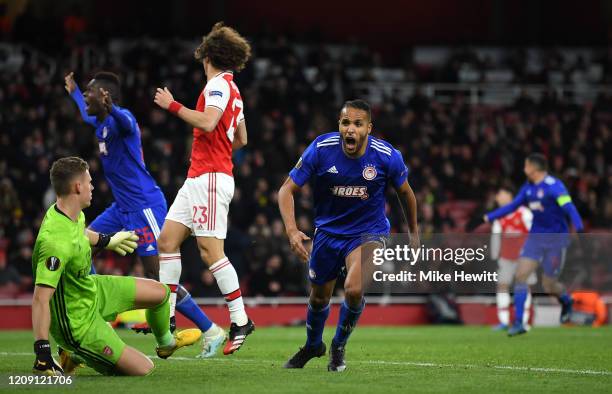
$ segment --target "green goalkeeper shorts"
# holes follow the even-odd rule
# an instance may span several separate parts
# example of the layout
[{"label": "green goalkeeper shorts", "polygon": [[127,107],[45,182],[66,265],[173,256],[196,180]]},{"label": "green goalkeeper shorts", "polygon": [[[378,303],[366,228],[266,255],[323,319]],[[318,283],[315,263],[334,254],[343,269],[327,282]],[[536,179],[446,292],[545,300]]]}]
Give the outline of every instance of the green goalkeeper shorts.
[{"label": "green goalkeeper shorts", "polygon": [[115,366],[124,350],[126,345],[120,338],[108,322],[114,321],[119,313],[134,309],[134,305],[136,289],[136,282],[134,277],[128,277],[104,275],[92,275],[97,285],[97,299],[98,310],[92,324],[83,337],[78,339],[79,345],[77,349],[68,347],[78,356],[83,359],[88,366],[105,375],[111,375],[116,373]]}]

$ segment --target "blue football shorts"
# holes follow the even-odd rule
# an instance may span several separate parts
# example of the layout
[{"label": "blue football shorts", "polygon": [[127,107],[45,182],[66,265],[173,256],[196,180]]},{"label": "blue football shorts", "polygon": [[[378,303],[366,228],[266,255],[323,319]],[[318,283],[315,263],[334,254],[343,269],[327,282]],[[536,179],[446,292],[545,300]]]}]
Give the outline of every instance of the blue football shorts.
[{"label": "blue football shorts", "polygon": [[521,251],[520,257],[534,260],[540,264],[545,275],[549,277],[558,277],[562,271],[565,261],[566,250],[568,245],[568,234],[542,234],[529,234]]},{"label": "blue football shorts", "polygon": [[374,235],[369,236],[341,237],[335,236],[320,230],[316,230],[314,236],[312,249],[309,262],[309,279],[311,283],[321,285],[337,278],[344,271],[346,257],[354,250],[365,243],[372,242],[376,242],[385,243],[384,236]]},{"label": "blue football shorts", "polygon": [[167,213],[167,206],[165,201],[157,205],[137,211],[123,211],[114,203],[110,206],[90,224],[89,228],[94,231],[104,233],[110,233],[127,230],[128,231],[135,231],[139,237],[138,246],[135,252],[140,256],[149,256],[158,254],[157,245],[157,241]]}]

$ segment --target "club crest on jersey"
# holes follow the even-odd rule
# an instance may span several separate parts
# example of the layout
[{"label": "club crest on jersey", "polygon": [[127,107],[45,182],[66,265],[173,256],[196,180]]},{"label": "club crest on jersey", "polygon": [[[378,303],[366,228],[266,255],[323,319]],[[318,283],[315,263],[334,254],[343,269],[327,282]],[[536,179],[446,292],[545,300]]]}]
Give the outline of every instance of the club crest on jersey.
[{"label": "club crest on jersey", "polygon": [[366,200],[369,196],[367,192],[367,186],[335,186],[331,188],[331,190],[333,195],[340,197],[357,197],[363,199],[361,200]]},{"label": "club crest on jersey", "polygon": [[46,261],[45,264],[49,271],[55,271],[60,268],[61,263],[59,258],[54,256],[50,256]]},{"label": "club crest on jersey", "polygon": [[108,346],[105,346],[103,350],[103,353],[108,356],[111,356],[113,353],[112,349]]},{"label": "club crest on jersey", "polygon": [[224,94],[220,91],[216,90],[211,90],[213,91],[209,91],[208,96],[210,97],[217,96],[222,97],[223,95]]},{"label": "club crest on jersey", "polygon": [[104,141],[99,141],[99,150],[101,155],[105,155],[106,156],[108,155],[108,151],[106,145]]},{"label": "club crest on jersey", "polygon": [[536,194],[539,199],[540,197],[540,199],[544,197],[544,193],[543,189],[539,188],[541,189],[538,189],[537,194]]},{"label": "club crest on jersey", "polygon": [[374,166],[369,165],[365,167],[362,173],[364,179],[368,180],[372,180],[377,176],[377,172]]}]

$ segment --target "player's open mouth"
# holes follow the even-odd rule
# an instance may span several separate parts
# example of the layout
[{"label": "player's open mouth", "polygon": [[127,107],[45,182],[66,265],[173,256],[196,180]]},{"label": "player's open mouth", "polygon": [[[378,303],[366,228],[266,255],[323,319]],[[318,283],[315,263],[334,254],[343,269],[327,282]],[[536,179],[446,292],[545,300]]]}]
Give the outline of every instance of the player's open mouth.
[{"label": "player's open mouth", "polygon": [[348,136],[344,138],[344,144],[346,149],[351,150],[355,149],[356,147],[356,140],[354,137]]}]

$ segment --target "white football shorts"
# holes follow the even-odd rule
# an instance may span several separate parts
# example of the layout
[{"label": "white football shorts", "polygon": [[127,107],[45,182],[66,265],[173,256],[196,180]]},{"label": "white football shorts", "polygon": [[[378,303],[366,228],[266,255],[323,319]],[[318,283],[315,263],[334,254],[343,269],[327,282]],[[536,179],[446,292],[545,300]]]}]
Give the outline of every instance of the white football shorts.
[{"label": "white football shorts", "polygon": [[227,232],[227,222],[229,206],[234,194],[234,178],[224,173],[206,173],[194,178],[188,178],[178,192],[176,197],[167,214],[166,219],[181,223],[190,229],[194,236],[213,237],[225,240]]},{"label": "white football shorts", "polygon": [[[519,265],[518,260],[511,260],[503,258],[499,258],[498,263],[498,283],[503,284],[509,285],[513,283],[518,266]],[[537,282],[537,275],[534,271],[529,277],[527,283],[529,285],[535,285]]]}]

